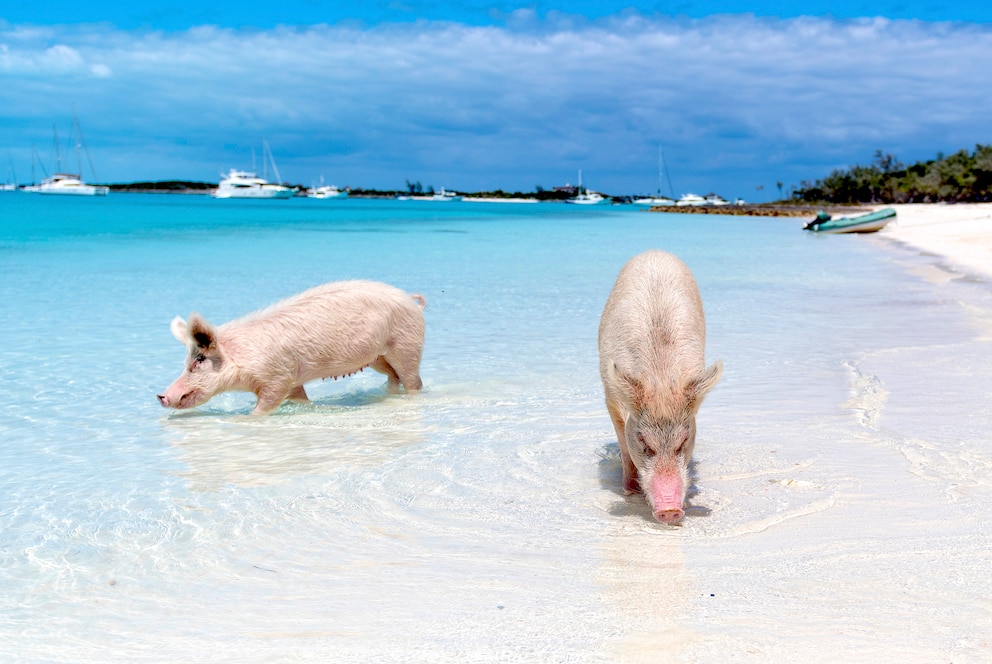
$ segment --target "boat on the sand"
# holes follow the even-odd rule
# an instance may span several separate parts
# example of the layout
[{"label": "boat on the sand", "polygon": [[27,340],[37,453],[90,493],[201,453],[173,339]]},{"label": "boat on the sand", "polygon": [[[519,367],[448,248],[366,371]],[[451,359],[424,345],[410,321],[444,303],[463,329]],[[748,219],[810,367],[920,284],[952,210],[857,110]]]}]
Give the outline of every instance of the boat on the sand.
[{"label": "boat on the sand", "polygon": [[820,211],[814,219],[806,223],[803,228],[814,232],[834,234],[849,233],[872,233],[880,230],[896,217],[896,211],[892,208],[885,208],[857,216],[833,218],[826,212]]}]

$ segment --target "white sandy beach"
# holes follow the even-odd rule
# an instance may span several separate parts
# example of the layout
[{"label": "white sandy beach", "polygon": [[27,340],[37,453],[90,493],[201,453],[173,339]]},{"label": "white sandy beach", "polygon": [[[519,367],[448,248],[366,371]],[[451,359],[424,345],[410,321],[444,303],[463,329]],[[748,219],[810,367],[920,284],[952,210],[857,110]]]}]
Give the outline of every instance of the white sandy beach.
[{"label": "white sandy beach", "polygon": [[967,271],[992,277],[992,203],[969,204],[911,204],[890,206],[897,210],[897,221],[882,231],[880,236],[906,244],[925,252],[943,256],[951,263]]}]

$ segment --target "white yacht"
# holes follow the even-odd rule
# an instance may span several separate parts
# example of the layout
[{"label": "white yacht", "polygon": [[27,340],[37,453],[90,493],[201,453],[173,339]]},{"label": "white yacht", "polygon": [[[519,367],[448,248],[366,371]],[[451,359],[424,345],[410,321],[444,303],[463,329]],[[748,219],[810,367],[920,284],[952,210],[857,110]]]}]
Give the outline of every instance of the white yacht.
[{"label": "white yacht", "polygon": [[333,185],[322,185],[324,186],[314,187],[306,190],[306,196],[310,198],[324,199],[325,198],[340,198],[347,197],[348,192]]},{"label": "white yacht", "polygon": [[695,194],[689,193],[683,195],[676,203],[677,206],[693,206],[695,207],[711,205],[712,203],[705,198]]},{"label": "white yacht", "polygon": [[396,200],[435,201],[458,201],[463,199],[462,195],[448,191],[443,188],[438,191],[431,194],[406,196],[398,196]]},{"label": "white yacht", "polygon": [[589,190],[582,187],[582,173],[579,169],[578,177],[577,195],[571,198],[565,200],[566,203],[584,205],[595,205],[605,202],[606,198],[600,194]]},{"label": "white yacht", "polygon": [[222,199],[231,198],[286,199],[292,197],[295,193],[294,189],[278,184],[273,184],[262,178],[258,177],[253,172],[231,169],[227,175],[223,175],[218,187],[213,193],[213,197]]},{"label": "white yacht", "polygon": [[319,199],[347,197],[349,191],[341,189],[334,185],[324,185],[324,176],[321,176],[319,186],[313,186],[305,191],[306,197]]},{"label": "white yacht", "polygon": [[675,200],[662,196],[657,197],[649,197],[637,198],[632,201],[634,204],[656,206],[671,206],[676,204]]},{"label": "white yacht", "polygon": [[586,190],[573,197],[565,200],[566,203],[584,205],[593,205],[603,203],[607,198],[596,192]]},{"label": "white yacht", "polygon": [[[224,199],[235,198],[260,199],[287,199],[295,196],[296,190],[277,183],[271,183],[264,177],[258,177],[254,171],[243,171],[232,168],[227,175],[222,174],[218,187],[212,194],[214,198]],[[277,180],[281,180],[280,176],[270,149],[267,142],[263,139],[263,164],[271,163]],[[254,149],[251,156],[254,165]]]},{"label": "white yacht", "polygon": [[109,186],[85,184],[77,174],[55,173],[52,177],[44,178],[39,185],[24,186],[23,191],[53,195],[73,195],[96,196],[106,196],[109,192]]},{"label": "white yacht", "polygon": [[454,201],[461,200],[462,196],[454,192],[450,192],[443,188],[441,188],[440,191],[435,193],[431,196],[431,200],[438,201]]}]

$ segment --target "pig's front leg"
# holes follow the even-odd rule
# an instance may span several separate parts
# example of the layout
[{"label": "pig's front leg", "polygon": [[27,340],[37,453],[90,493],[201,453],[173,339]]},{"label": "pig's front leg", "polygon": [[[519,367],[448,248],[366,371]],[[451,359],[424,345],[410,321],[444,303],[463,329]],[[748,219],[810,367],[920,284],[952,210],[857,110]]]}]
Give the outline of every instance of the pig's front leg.
[{"label": "pig's front leg", "polygon": [[[295,394],[295,390],[289,391],[285,388],[281,387],[263,387],[256,392],[257,402],[255,407],[251,414],[254,415],[264,415],[279,407],[285,400]],[[298,387],[301,392],[303,387]]]},{"label": "pig's front leg", "polygon": [[618,438],[622,467],[622,484],[624,493],[628,495],[640,492],[640,488],[637,468],[632,459],[629,452],[626,439],[626,422],[621,410],[609,401],[607,407]]}]

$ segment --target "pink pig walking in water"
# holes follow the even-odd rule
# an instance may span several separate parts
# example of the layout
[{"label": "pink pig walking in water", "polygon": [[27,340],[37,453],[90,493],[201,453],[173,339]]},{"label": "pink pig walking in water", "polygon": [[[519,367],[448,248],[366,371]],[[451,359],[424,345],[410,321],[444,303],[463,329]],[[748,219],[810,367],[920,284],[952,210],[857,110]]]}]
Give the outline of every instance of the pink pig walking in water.
[{"label": "pink pig walking in water", "polygon": [[722,375],[721,361],[705,368],[705,323],[701,299],[695,279],[687,266],[672,254],[654,250],[633,257],[622,269],[606,303],[599,328],[600,371],[608,410],[615,428],[621,452],[624,493],[631,494],[643,491],[657,521],[675,525],[685,516],[683,507],[688,483],[688,466],[694,447],[696,431],[695,417],[704,397]]},{"label": "pink pig walking in water", "polygon": [[323,284],[239,319],[215,327],[194,312],[187,322],[177,316],[171,323],[172,334],[188,348],[184,371],[158,398],[164,407],[182,409],[200,406],[217,393],[234,390],[254,392],[258,399],[252,415],[267,414],[287,399],[308,401],[303,385],[315,379],[347,376],[369,367],[387,376],[389,389],[394,392],[401,385],[409,392],[421,389],[422,383],[419,373],[425,326],[422,310],[426,303],[421,295],[411,295],[386,284],[367,281],[348,281]]}]

